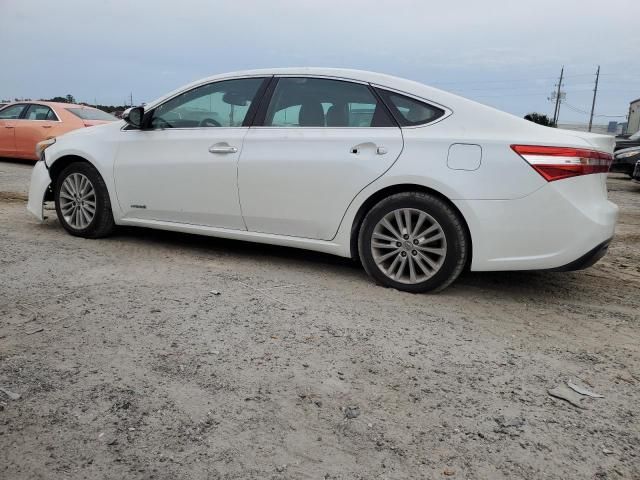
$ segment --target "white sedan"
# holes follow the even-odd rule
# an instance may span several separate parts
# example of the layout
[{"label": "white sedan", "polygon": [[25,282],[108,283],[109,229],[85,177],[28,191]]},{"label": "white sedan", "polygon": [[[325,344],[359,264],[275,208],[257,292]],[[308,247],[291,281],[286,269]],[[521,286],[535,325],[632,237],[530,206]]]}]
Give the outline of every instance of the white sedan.
[{"label": "white sedan", "polygon": [[304,68],[248,71],[219,75],[195,82],[143,107],[127,110],[124,121],[78,130],[37,145],[40,158],[32,174],[28,209],[42,221],[44,201],[54,200],[59,221],[70,234],[94,239],[110,234],[116,225],[140,226],[295,247],[360,259],[367,273],[380,284],[411,292],[441,290],[454,281],[465,267],[478,271],[515,270],[568,270],[588,267],[603,256],[614,233],[618,207],[607,200],[606,175],[612,160],[614,137],[544,127],[460,97],[415,82],[376,73],[340,69]]}]

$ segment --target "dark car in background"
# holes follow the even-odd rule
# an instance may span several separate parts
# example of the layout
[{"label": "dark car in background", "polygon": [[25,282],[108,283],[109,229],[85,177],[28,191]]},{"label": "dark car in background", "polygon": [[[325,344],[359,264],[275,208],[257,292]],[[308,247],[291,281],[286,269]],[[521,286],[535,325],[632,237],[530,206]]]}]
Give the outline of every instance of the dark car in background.
[{"label": "dark car in background", "polygon": [[627,148],[640,146],[640,131],[639,131],[627,137],[616,137],[616,141],[615,150],[616,151]]},{"label": "dark car in background", "polygon": [[624,173],[630,176],[632,176],[637,162],[640,160],[640,146],[639,146],[617,150],[614,154],[614,158],[610,170],[612,172]]},{"label": "dark car in background", "polygon": [[635,168],[632,174],[632,180],[635,182],[640,183],[640,160],[636,163]]}]

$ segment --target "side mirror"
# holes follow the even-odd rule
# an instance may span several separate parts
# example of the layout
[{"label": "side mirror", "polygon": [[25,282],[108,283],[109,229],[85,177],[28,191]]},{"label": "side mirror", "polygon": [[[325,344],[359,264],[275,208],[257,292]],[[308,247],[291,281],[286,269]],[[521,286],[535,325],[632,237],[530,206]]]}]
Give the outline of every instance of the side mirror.
[{"label": "side mirror", "polygon": [[124,111],[122,118],[124,119],[126,123],[136,128],[142,128],[143,119],[144,113],[144,108],[139,106],[137,107],[132,107]]}]

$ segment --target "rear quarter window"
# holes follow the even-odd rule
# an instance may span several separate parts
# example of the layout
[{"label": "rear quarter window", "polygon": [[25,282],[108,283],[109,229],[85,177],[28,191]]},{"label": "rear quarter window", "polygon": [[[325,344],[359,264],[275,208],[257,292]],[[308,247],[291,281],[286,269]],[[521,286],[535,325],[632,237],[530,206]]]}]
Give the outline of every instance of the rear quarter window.
[{"label": "rear quarter window", "polygon": [[381,89],[377,90],[401,126],[415,126],[427,124],[435,121],[445,115],[445,110],[422,101],[393,92]]}]

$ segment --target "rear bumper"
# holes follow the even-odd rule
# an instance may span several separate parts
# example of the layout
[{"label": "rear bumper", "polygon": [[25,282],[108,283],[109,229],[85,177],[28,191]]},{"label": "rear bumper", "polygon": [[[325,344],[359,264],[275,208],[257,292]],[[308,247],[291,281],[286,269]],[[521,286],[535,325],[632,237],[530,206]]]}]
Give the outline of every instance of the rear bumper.
[{"label": "rear bumper", "polygon": [[51,181],[48,170],[45,165],[44,161],[38,161],[35,165],[32,171],[27,208],[27,210],[35,216],[39,221],[43,221],[44,217],[43,212],[43,205],[46,193]]},{"label": "rear bumper", "polygon": [[580,270],[588,268],[596,263],[603,257],[606,255],[611,239],[609,239],[599,245],[576,260],[564,266],[552,269],[554,271],[564,272]]},{"label": "rear bumper", "polygon": [[606,199],[605,174],[593,174],[549,183],[529,196],[514,200],[471,200],[455,202],[467,221],[471,233],[473,253],[471,270],[479,271],[576,269],[582,264],[585,269],[589,260],[597,261],[606,251],[598,251],[613,237],[619,208]]}]

